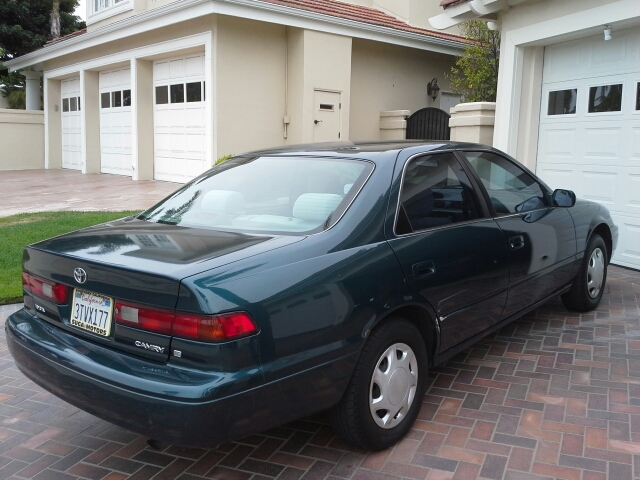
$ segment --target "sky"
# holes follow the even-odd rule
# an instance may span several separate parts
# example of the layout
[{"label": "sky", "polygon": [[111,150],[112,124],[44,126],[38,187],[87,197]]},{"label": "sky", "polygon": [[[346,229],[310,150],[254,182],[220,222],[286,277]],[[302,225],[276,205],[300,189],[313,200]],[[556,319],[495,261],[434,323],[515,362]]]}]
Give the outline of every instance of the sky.
[{"label": "sky", "polygon": [[79,0],[79,5],[77,9],[75,10],[75,14],[81,18],[81,19],[86,21],[86,0]]}]

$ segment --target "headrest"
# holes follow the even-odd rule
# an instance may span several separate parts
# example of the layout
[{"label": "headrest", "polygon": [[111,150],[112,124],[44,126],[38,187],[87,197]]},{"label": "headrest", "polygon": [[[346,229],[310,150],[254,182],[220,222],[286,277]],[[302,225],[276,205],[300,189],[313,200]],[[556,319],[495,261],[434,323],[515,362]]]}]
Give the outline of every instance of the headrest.
[{"label": "headrest", "polygon": [[334,210],[335,210],[342,200],[342,196],[337,194],[319,193],[306,193],[299,196],[294,205],[293,210],[293,217],[305,220],[319,223],[325,221]]},{"label": "headrest", "polygon": [[231,215],[239,212],[244,209],[244,196],[240,193],[235,191],[219,190],[213,190],[206,193],[202,198],[200,206],[202,211],[210,213],[223,214]]}]

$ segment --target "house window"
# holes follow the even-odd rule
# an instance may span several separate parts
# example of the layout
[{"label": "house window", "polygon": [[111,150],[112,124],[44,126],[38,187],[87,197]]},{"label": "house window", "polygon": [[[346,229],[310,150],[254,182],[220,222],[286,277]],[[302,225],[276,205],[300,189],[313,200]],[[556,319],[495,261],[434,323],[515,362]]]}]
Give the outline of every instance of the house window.
[{"label": "house window", "polygon": [[589,97],[588,112],[591,113],[612,112],[621,111],[622,90],[623,86],[622,84],[618,84],[614,85],[609,85],[592,87],[590,88]]},{"label": "house window", "polygon": [[110,108],[110,93],[102,93],[101,96],[101,108]]},{"label": "house window", "polygon": [[109,8],[115,5],[117,5],[126,0],[94,0],[93,5],[94,8],[93,13],[97,13],[101,11]]},{"label": "house window", "polygon": [[69,110],[69,100],[70,99],[66,98],[62,100],[63,108],[63,112],[68,112]]},{"label": "house window", "polygon": [[569,89],[567,90],[555,91],[549,92],[548,111],[548,115],[576,114],[577,93],[577,89]]}]

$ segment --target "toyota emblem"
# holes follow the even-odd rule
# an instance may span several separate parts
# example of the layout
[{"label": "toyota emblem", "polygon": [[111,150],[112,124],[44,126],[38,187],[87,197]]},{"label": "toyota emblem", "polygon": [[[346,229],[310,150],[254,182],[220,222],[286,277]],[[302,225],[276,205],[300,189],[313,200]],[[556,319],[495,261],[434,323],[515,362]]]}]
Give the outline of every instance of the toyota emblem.
[{"label": "toyota emblem", "polygon": [[87,278],[87,274],[85,270],[79,267],[74,269],[74,278],[78,284],[83,284],[86,282]]}]

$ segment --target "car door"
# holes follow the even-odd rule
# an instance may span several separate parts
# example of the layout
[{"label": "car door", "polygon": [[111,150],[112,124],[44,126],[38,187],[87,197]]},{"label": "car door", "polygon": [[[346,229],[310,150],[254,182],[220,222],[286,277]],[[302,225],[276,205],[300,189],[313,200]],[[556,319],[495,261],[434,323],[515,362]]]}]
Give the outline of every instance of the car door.
[{"label": "car door", "polygon": [[504,233],[509,253],[510,288],[503,316],[506,318],[548,297],[572,280],[574,274],[574,257],[576,253],[575,228],[570,214],[566,208],[552,206],[548,190],[531,174],[505,157],[494,152],[484,151],[464,151],[463,153],[483,187],[497,223]]},{"label": "car door", "polygon": [[438,352],[442,353],[455,345],[492,326],[500,320],[506,299],[508,286],[508,254],[502,232],[474,190],[473,184],[453,152],[431,154],[417,154],[407,160],[401,174],[395,180],[394,188],[397,192],[395,203],[396,217],[393,227],[387,233],[387,238],[401,264],[409,286],[415,292],[427,300],[436,313],[441,332]]}]

